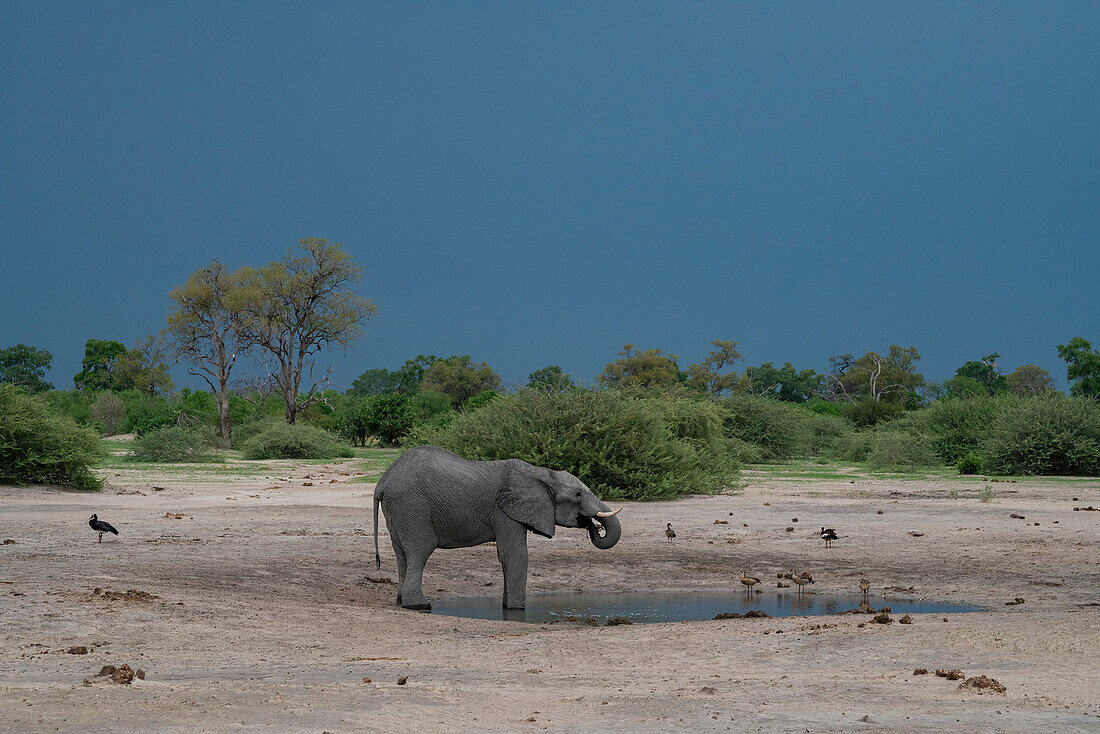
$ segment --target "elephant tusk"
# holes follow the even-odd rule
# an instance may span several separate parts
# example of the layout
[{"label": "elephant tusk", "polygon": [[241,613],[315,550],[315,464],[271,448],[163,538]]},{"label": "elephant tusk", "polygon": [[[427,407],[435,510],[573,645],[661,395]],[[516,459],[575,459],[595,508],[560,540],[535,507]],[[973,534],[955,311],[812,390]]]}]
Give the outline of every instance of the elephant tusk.
[{"label": "elephant tusk", "polygon": [[601,512],[596,513],[595,517],[599,518],[603,518],[612,517],[616,515],[622,510],[621,506],[620,508],[613,511]]}]

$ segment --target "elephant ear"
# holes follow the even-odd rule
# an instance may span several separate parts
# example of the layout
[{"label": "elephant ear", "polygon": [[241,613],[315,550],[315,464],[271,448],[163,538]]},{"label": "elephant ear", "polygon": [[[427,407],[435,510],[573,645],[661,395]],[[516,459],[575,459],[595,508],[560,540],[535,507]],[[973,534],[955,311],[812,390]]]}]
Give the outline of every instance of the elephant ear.
[{"label": "elephant ear", "polygon": [[548,538],[553,537],[555,530],[555,508],[548,469],[536,467],[522,461],[514,460],[505,472],[501,486],[498,492],[497,503],[501,510],[511,518],[527,526],[533,531]]}]

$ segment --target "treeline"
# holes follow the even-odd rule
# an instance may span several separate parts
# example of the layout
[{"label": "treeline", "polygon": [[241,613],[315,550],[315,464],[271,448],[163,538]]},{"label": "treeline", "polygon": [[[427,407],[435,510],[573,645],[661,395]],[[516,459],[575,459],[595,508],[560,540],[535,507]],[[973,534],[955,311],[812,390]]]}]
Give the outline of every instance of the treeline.
[{"label": "treeline", "polygon": [[[649,498],[718,490],[733,481],[737,465],[811,456],[865,462],[878,469],[957,463],[961,470],[1022,474],[1100,474],[1100,352],[1081,336],[1056,347],[1066,364],[1071,396],[1055,391],[1049,372],[1032,364],[1004,373],[995,352],[964,363],[944,383],[929,382],[920,372],[917,348],[892,345],[883,353],[834,355],[824,373],[769,362],[745,367],[736,341],[715,340],[705,358],[682,368],[678,356],[626,345],[591,384],[582,384],[553,364],[530,373],[525,385],[507,388],[492,367],[467,355],[417,355],[397,370],[367,369],[345,390],[336,390],[318,364],[325,350],[345,347],[362,334],[362,323],[376,312],[373,304],[350,290],[362,273],[339,244],[307,237],[280,260],[232,271],[216,261],[196,272],[170,294],[173,304],[164,330],[129,347],[117,341],[90,339],[72,390],[57,390],[45,379],[53,359],[48,351],[21,344],[0,350],[0,383],[6,384],[0,422],[0,480],[41,481],[55,469],[35,474],[13,435],[29,440],[27,426],[55,425],[71,445],[90,446],[85,432],[138,434],[133,458],[159,462],[213,459],[215,449],[239,447],[247,458],[330,457],[348,453],[348,445],[437,443],[474,459],[513,456],[574,471],[610,497]],[[176,390],[169,371],[176,363],[206,382],[210,391]],[[77,472],[80,485],[88,485],[90,474]],[[242,362],[253,369],[242,378]]]}]

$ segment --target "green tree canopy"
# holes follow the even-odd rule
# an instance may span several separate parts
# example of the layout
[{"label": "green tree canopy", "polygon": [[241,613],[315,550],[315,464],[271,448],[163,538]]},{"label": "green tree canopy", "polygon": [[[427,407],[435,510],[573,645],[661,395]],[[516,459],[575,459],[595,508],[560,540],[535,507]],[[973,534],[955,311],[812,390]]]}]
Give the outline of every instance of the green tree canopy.
[{"label": "green tree canopy", "polygon": [[1013,394],[1023,397],[1028,397],[1045,394],[1054,390],[1053,381],[1049,372],[1041,367],[1031,364],[1018,366],[1015,371],[1006,376],[1007,385]]},{"label": "green tree canopy", "polygon": [[735,371],[730,370],[734,362],[744,359],[737,349],[738,341],[715,340],[710,343],[716,348],[702,362],[689,365],[687,372],[687,383],[691,388],[717,396],[746,386],[743,378]]},{"label": "green tree canopy", "polygon": [[45,374],[52,364],[52,355],[49,351],[21,344],[0,350],[0,383],[11,383],[22,387],[30,393],[38,393],[53,389],[53,385],[45,380]]},{"label": "green tree canopy", "polygon": [[357,378],[353,381],[351,387],[346,391],[348,395],[356,397],[363,397],[396,393],[401,389],[403,373],[399,371],[391,371],[383,368],[366,370]]},{"label": "green tree canopy", "polygon": [[619,358],[608,364],[598,378],[601,384],[611,387],[648,387],[676,384],[680,376],[676,355],[666,355],[659,349],[636,351],[633,344],[627,344],[619,354]]},{"label": "green tree canopy", "polygon": [[502,387],[501,379],[486,362],[474,363],[469,355],[453,356],[435,361],[424,373],[421,385],[424,390],[446,394],[451,398],[453,408],[458,408],[467,400],[487,390],[499,391]]},{"label": "green tree canopy", "polygon": [[769,361],[757,367],[747,367],[746,376],[751,386],[751,390],[754,394],[774,398],[784,402],[803,403],[820,392],[824,378],[813,369],[797,370],[788,362],[777,368]]},{"label": "green tree canopy", "polygon": [[528,377],[527,388],[551,393],[565,392],[575,387],[570,375],[564,372],[559,365],[549,365],[533,372]]},{"label": "green tree canopy", "polygon": [[1067,344],[1057,346],[1058,354],[1067,364],[1067,379],[1072,382],[1071,389],[1071,394],[1081,396],[1100,397],[1100,351],[1093,348],[1090,342],[1081,337],[1075,337]]},{"label": "green tree canopy", "polygon": [[119,359],[126,355],[128,350],[122,342],[110,340],[89,339],[86,343],[81,372],[74,376],[74,383],[77,389],[110,389],[113,384],[114,376]]},{"label": "green tree canopy", "polygon": [[269,263],[259,269],[242,268],[239,304],[243,338],[268,352],[277,362],[273,375],[284,398],[286,423],[293,424],[299,411],[319,401],[328,382],[328,375],[315,375],[317,355],[324,350],[336,347],[345,348],[363,334],[363,322],[376,312],[375,304],[350,290],[362,276],[362,270],[340,244],[320,238],[305,238],[281,260]]},{"label": "green tree canopy", "polygon": [[1000,374],[996,361],[1001,355],[993,353],[982,357],[980,361],[968,361],[956,370],[956,376],[971,379],[980,384],[989,395],[994,395],[1008,391],[1008,384],[1005,377]]},{"label": "green tree canopy", "polygon": [[888,354],[883,356],[871,351],[857,360],[841,374],[832,373],[831,379],[839,385],[840,393],[850,399],[864,399],[874,401],[904,402],[915,390],[924,384],[924,377],[916,371],[916,363],[921,359],[916,347],[903,348],[897,345],[890,345]]}]

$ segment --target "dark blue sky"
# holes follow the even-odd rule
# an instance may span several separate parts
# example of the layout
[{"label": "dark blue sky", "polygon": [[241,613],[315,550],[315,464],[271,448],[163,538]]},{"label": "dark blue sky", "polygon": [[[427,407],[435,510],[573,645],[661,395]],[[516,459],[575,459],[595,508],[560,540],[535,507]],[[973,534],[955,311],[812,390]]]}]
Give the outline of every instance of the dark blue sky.
[{"label": "dark blue sky", "polygon": [[737,340],[751,365],[770,360],[823,370],[831,354],[916,345],[926,377],[943,380],[966,360],[997,350],[1007,371],[1024,362],[1044,366],[1066,385],[1054,346],[1078,335],[1100,342],[1100,3],[304,3],[93,3],[5,2],[0,17],[0,347],[22,341],[54,352],[54,384],[69,388],[88,337],[133,341],[164,326],[169,290],[215,257],[234,267],[277,258],[305,235],[342,241],[366,269],[360,290],[380,306],[366,339],[334,362],[342,385],[368,367],[396,367],[417,353],[466,353],[488,362],[510,383],[551,362],[590,381],[626,342],[679,354],[683,366],[704,357],[713,338]]}]

